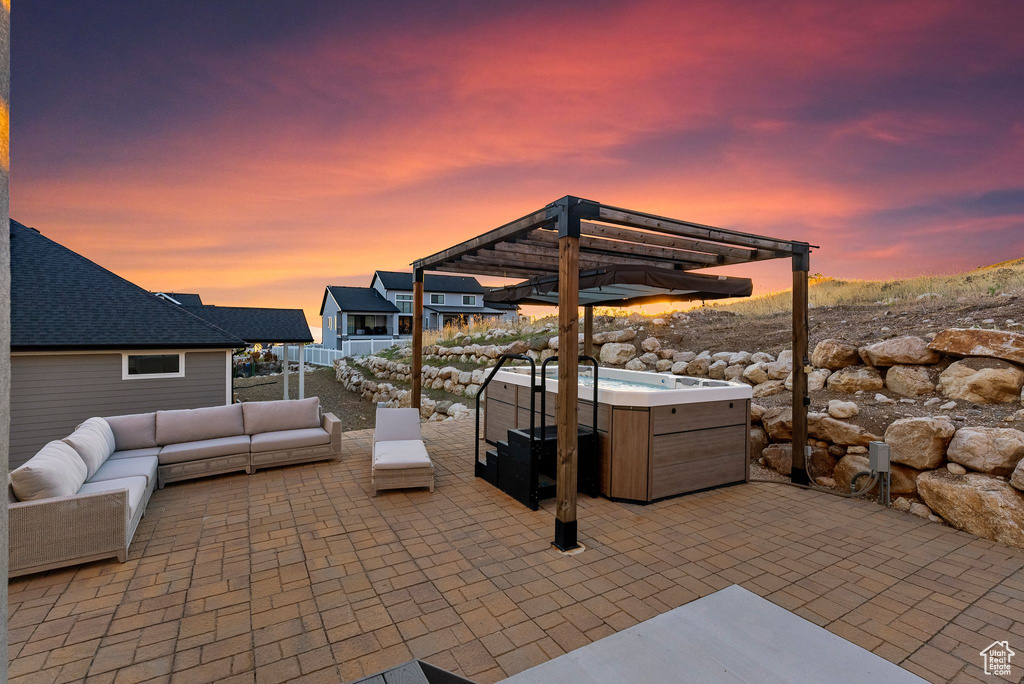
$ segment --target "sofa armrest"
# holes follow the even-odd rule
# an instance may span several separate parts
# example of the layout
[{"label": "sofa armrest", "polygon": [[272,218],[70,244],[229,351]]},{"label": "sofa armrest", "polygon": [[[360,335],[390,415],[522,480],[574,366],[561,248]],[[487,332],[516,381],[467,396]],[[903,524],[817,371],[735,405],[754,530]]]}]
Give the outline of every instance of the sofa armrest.
[{"label": "sofa armrest", "polygon": [[342,428],[341,421],[332,413],[327,412],[322,415],[321,427],[329,433],[331,438],[331,445],[340,449]]},{"label": "sofa armrest", "polygon": [[9,504],[9,571],[12,576],[114,555],[123,556],[128,545],[129,511],[127,489],[14,503]]}]

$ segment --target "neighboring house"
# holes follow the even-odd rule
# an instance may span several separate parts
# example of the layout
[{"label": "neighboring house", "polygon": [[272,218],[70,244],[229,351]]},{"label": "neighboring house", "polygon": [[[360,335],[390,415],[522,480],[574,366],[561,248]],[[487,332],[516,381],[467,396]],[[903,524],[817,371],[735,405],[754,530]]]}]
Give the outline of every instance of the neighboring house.
[{"label": "neighboring house", "polygon": [[245,340],[176,305],[154,295],[12,219],[10,223],[11,253],[11,394],[10,467],[18,467],[48,441],[66,436],[87,417],[117,415],[164,409],[195,408],[232,402],[231,351],[245,345]]},{"label": "neighboring house", "polygon": [[[354,287],[326,286],[320,312],[322,320],[322,338],[324,347],[338,349],[343,341],[367,339],[392,339],[411,336],[413,313],[413,276],[408,272],[376,271],[368,288]],[[513,305],[485,305],[483,298],[487,290],[473,277],[426,274],[424,280],[424,329],[433,330],[441,329],[446,325],[472,322],[479,319],[514,320],[518,317],[518,308]]]},{"label": "neighboring house", "polygon": [[[223,306],[202,304],[199,294],[184,295],[179,293],[174,295],[172,300],[170,293],[155,293],[160,297],[174,303],[180,302],[183,309],[240,338],[250,345],[261,343],[264,347],[274,344],[309,344],[314,341],[303,311],[299,309]],[[197,304],[185,304],[186,300]]]}]

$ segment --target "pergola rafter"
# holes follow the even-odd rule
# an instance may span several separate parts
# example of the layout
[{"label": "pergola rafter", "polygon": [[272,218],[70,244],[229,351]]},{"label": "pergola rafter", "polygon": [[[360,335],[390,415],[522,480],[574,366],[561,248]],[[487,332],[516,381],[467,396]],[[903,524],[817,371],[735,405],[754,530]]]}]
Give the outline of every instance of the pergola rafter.
[{"label": "pergola rafter", "polygon": [[[577,348],[580,271],[640,267],[659,273],[680,272],[784,258],[792,260],[793,280],[793,482],[808,483],[805,463],[807,435],[807,280],[811,245],[805,242],[785,240],[623,209],[567,195],[547,206],[497,228],[414,262],[413,403],[418,408],[421,395],[423,280],[425,270],[500,277],[524,278],[534,282],[557,280],[557,289],[547,287],[548,299],[553,291],[559,307],[559,349]],[[555,544],[562,549],[576,547],[576,461],[578,361],[574,354],[564,354],[558,365],[558,464]],[[592,307],[585,300],[585,351],[592,353]],[[622,297],[642,301],[643,288],[620,286]],[[692,298],[680,290],[676,298]]]}]

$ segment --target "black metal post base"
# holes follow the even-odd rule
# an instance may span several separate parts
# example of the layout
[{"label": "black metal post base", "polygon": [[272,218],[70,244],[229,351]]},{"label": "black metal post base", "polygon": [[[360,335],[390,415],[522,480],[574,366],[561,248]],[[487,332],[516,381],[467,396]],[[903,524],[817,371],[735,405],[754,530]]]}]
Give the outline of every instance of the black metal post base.
[{"label": "black metal post base", "polygon": [[810,484],[810,481],[806,469],[799,469],[794,467],[791,471],[791,482],[795,484],[806,485]]},{"label": "black metal post base", "polygon": [[555,536],[553,544],[561,551],[567,551],[578,548],[577,533],[577,521],[564,522],[556,518],[555,523]]}]

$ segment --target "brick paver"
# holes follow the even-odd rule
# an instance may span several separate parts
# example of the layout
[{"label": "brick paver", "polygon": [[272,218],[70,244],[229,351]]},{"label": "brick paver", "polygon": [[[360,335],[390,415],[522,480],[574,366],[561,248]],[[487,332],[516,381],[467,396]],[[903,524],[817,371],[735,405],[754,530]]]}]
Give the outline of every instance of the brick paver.
[{"label": "brick paver", "polygon": [[588,550],[576,556],[561,556],[549,546],[554,529],[551,506],[533,513],[472,476],[472,421],[424,425],[424,435],[438,470],[437,491],[411,490],[369,495],[370,432],[345,433],[342,463],[305,465],[170,485],[154,495],[125,564],[109,561],[13,580],[10,585],[10,682],[321,682],[347,681],[418,657],[481,682],[492,682],[736,583],[932,681],[985,682],[979,651],[998,638],[1024,653],[1024,553],[866,502],[777,485],[748,484],[699,493],[643,507],[581,497],[579,535]]}]

